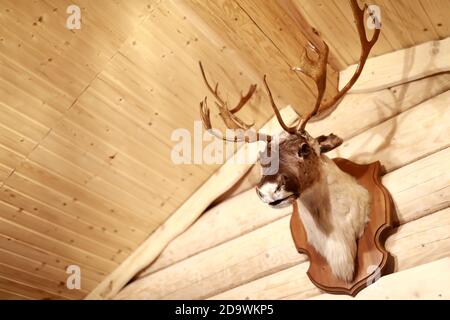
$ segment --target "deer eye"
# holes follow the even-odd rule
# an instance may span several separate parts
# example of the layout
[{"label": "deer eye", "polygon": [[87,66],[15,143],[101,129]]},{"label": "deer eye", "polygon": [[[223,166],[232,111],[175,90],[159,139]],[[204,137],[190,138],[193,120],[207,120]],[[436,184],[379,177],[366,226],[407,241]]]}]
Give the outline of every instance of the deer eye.
[{"label": "deer eye", "polygon": [[303,157],[308,156],[310,152],[310,148],[308,144],[307,143],[303,143],[300,147],[298,152],[298,156]]}]

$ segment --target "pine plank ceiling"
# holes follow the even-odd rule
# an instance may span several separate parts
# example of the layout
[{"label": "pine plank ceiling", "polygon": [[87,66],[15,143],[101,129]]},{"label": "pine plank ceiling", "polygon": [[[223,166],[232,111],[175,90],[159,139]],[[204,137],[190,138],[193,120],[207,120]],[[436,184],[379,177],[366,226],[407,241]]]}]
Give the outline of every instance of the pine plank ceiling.
[{"label": "pine plank ceiling", "polygon": [[[263,1],[257,0],[146,0],[100,0],[96,1],[36,0],[1,0],[0,5],[0,298],[51,299],[81,299],[124,259],[217,169],[218,165],[174,165],[170,159],[172,131],[177,128],[193,129],[193,121],[198,119],[198,103],[206,93],[196,61],[203,60],[209,76],[221,82],[221,90],[231,102],[251,83],[261,84],[262,75],[266,72],[280,104],[292,104],[300,112],[307,110],[313,101],[313,86],[310,81],[288,70],[294,66],[312,28],[318,31],[330,45],[331,53],[328,82],[331,88],[337,84],[337,71],[358,60],[359,50],[357,37],[352,25],[350,10],[345,0],[322,1],[298,0]],[[375,0],[370,3],[381,6],[383,27],[382,36],[373,53],[377,55],[450,35],[450,0]],[[243,119],[260,126],[272,116],[265,93],[259,88],[247,109],[241,111]],[[82,290],[67,290],[67,265],[79,265],[82,270]],[[81,30],[69,30],[65,27],[67,16],[66,9],[71,3],[81,7]],[[216,114],[212,122],[219,123]]]}]

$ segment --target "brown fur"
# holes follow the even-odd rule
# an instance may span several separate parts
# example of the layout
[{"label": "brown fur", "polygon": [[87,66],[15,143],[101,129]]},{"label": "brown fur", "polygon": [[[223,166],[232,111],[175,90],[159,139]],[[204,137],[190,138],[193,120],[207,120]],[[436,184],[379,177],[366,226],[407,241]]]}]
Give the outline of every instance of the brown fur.
[{"label": "brown fur", "polygon": [[[298,133],[296,134],[289,135],[279,143],[279,166],[278,173],[273,175],[264,175],[260,181],[258,187],[268,182],[274,182],[280,185],[284,185],[286,191],[293,192],[297,197],[302,192],[312,186],[320,177],[319,164],[319,155],[314,152],[314,140],[307,135]],[[303,144],[308,144],[309,153],[303,155],[299,153]],[[268,155],[277,156],[269,152]]]}]

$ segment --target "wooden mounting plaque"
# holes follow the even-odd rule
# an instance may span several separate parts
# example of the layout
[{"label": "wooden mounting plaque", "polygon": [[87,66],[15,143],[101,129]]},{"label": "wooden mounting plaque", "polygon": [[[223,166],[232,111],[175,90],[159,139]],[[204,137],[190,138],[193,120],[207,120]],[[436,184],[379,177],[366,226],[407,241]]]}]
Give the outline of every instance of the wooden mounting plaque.
[{"label": "wooden mounting plaque", "polygon": [[291,232],[296,247],[299,252],[307,255],[310,263],[307,273],[311,281],[321,290],[333,294],[346,294],[354,296],[361,290],[377,280],[380,276],[388,273],[388,262],[389,254],[384,247],[385,235],[393,227],[394,207],[390,195],[381,182],[382,167],[379,161],[366,165],[360,165],[342,158],[332,159],[341,170],[355,177],[359,183],[369,191],[372,199],[370,220],[362,236],[358,241],[358,245],[355,269],[355,276],[353,281],[349,283],[338,279],[333,275],[329,266],[325,260],[307,241],[307,236],[300,218],[296,201],[294,205],[294,209],[290,223]]}]

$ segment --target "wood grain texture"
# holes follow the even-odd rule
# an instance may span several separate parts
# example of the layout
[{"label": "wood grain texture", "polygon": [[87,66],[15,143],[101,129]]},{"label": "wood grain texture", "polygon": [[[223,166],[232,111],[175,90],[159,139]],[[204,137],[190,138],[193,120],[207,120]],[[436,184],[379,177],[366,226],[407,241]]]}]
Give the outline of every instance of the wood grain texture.
[{"label": "wood grain texture", "polygon": [[[450,37],[437,41],[428,42],[409,48],[400,50],[381,56],[368,59],[359,79],[349,92],[365,92],[376,91],[406,82],[426,77],[435,74],[450,71],[450,63],[448,57],[450,54]],[[356,65],[352,65],[340,72],[340,86],[345,84],[351,77],[356,69]]]},{"label": "wood grain texture", "polygon": [[332,157],[339,157],[346,158],[359,163],[366,163],[374,159],[379,159],[388,170],[392,170],[398,168],[423,157],[450,146],[450,141],[446,138],[450,133],[450,113],[446,111],[450,102],[450,91],[447,91],[372,128],[348,140],[340,147],[328,153]]}]

